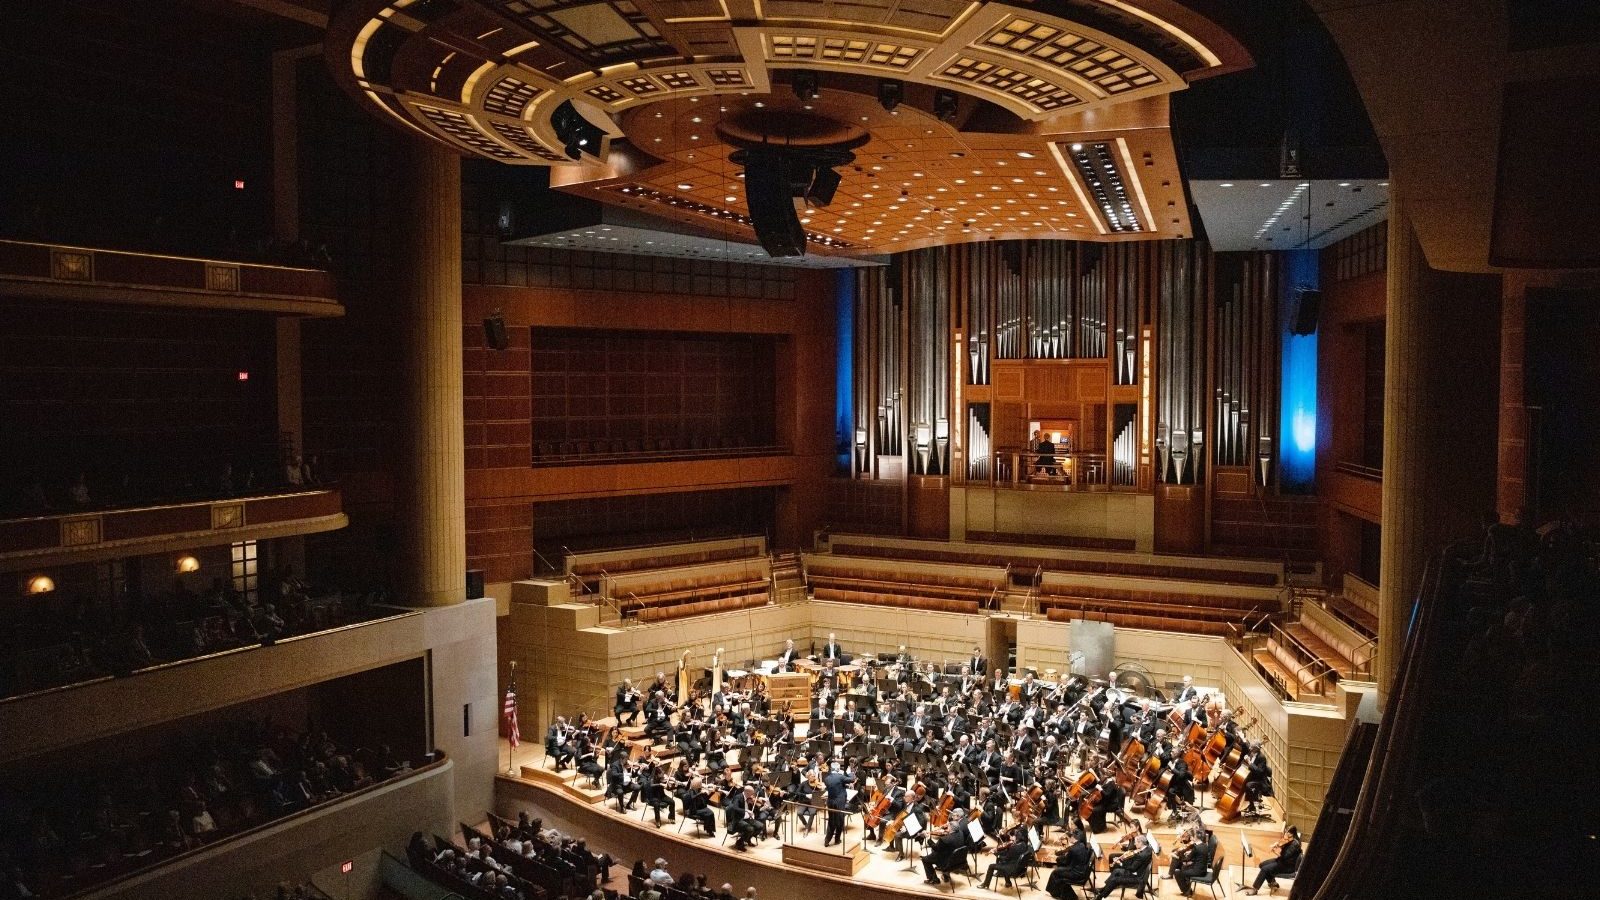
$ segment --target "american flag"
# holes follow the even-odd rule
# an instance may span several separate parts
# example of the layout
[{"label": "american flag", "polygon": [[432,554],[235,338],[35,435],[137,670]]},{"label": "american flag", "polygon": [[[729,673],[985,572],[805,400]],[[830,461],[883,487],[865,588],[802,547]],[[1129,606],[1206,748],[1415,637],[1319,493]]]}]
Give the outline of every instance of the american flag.
[{"label": "american flag", "polygon": [[503,711],[503,716],[506,734],[513,749],[519,746],[520,740],[520,733],[518,723],[517,696],[513,685],[506,690]]}]

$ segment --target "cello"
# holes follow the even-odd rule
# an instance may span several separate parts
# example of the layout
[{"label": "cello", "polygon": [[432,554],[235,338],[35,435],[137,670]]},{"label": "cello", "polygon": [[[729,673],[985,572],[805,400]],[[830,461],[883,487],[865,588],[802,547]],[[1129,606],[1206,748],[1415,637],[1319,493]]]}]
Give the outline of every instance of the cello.
[{"label": "cello", "polygon": [[1116,782],[1125,789],[1131,792],[1137,780],[1139,767],[1144,758],[1145,752],[1145,745],[1136,737],[1130,737],[1125,743],[1117,760],[1117,771],[1115,777]]},{"label": "cello", "polygon": [[1248,764],[1242,764],[1237,766],[1226,780],[1226,786],[1215,807],[1224,823],[1240,817],[1244,801],[1245,784],[1249,777],[1251,769]]},{"label": "cello", "polygon": [[891,845],[902,829],[907,816],[911,814],[919,802],[926,796],[926,786],[920,780],[908,793],[905,799],[905,807],[884,830],[879,845],[886,846]]},{"label": "cello", "polygon": [[1089,818],[1094,806],[1101,800],[1103,793],[1098,776],[1093,770],[1085,770],[1067,790],[1067,797],[1069,801],[1077,804],[1079,818]]}]

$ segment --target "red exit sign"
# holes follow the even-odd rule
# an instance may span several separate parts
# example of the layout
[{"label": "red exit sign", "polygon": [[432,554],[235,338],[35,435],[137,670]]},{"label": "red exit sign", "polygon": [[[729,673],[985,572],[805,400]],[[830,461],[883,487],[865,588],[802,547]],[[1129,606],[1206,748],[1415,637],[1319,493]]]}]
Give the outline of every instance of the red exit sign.
[{"label": "red exit sign", "polygon": [[353,861],[346,861],[341,864],[341,874],[349,874],[353,869]]}]

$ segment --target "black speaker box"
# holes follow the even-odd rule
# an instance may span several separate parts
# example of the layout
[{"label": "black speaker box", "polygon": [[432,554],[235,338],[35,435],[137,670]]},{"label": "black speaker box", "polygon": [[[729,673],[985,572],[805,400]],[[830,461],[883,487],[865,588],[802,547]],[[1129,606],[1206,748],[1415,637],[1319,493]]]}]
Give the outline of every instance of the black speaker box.
[{"label": "black speaker box", "polygon": [[466,573],[466,599],[471,600],[483,598],[485,591],[484,571],[469,569]]},{"label": "black speaker box", "polygon": [[1321,291],[1316,289],[1304,289],[1300,291],[1291,330],[1292,334],[1301,336],[1313,334],[1317,331],[1321,300]]},{"label": "black speaker box", "polygon": [[484,319],[483,322],[486,344],[494,350],[506,350],[510,346],[506,327],[503,316],[497,313]]},{"label": "black speaker box", "polygon": [[745,190],[753,228],[763,248],[774,258],[804,256],[805,252],[805,233],[794,207],[790,173],[791,160],[775,152],[750,150],[745,161]]}]

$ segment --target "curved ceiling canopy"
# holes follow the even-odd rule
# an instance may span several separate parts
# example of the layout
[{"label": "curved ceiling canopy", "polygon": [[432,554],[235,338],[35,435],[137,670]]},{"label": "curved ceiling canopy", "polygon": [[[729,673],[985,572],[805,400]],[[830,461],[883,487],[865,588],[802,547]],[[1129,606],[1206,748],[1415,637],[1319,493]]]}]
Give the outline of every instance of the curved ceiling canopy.
[{"label": "curved ceiling canopy", "polygon": [[[742,194],[720,136],[768,108],[826,118],[869,135],[832,206],[808,224],[814,250],[857,254],[1003,236],[1115,239],[1185,236],[1191,232],[1167,120],[1166,97],[1192,80],[1249,66],[1244,48],[1214,24],[1171,0],[1069,0],[1013,4],[936,0],[350,0],[331,21],[325,52],[336,77],[355,95],[399,127],[445,143],[459,152],[511,164],[554,166],[551,183],[569,191],[746,236],[749,232]],[[568,101],[605,133],[599,147],[575,163],[550,113]],[[818,73],[822,90],[808,103],[777,87],[796,70]],[[905,102],[892,112],[877,101],[877,86],[884,78],[903,83]],[[931,113],[936,89],[959,95],[957,114],[942,120]]]}]

